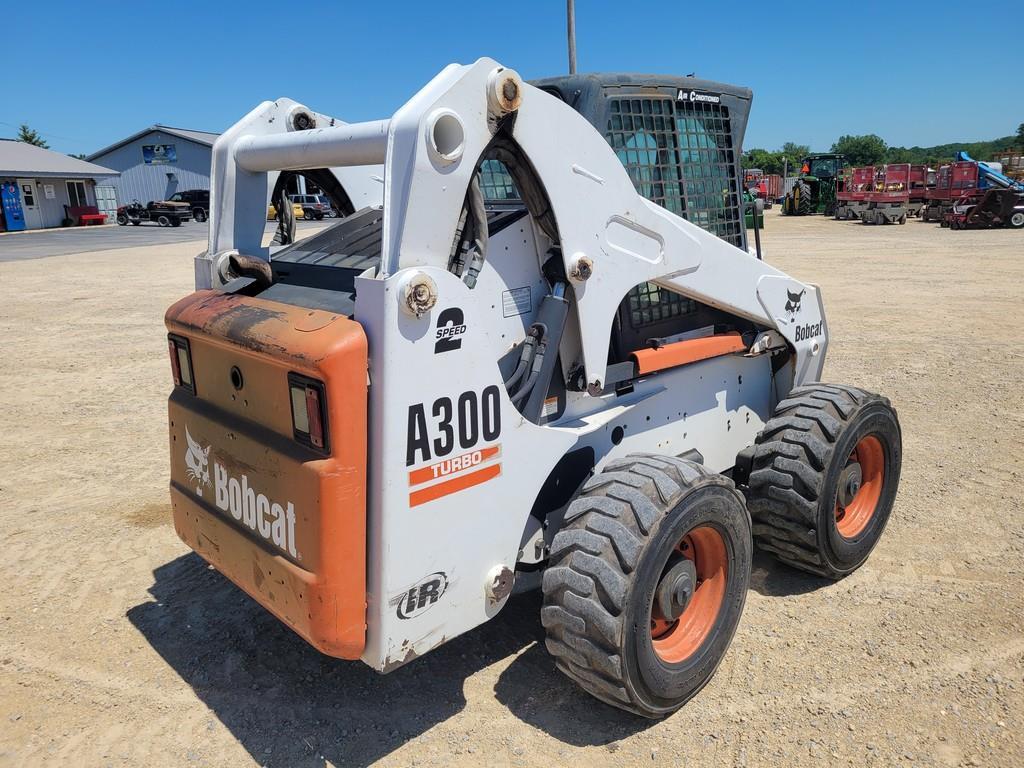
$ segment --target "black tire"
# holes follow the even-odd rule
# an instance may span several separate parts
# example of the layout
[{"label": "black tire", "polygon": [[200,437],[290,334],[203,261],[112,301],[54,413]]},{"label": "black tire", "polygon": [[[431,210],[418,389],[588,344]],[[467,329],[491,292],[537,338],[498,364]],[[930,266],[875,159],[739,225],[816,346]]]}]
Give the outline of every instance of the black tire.
[{"label": "black tire", "polygon": [[1011,214],[1007,223],[1007,226],[1014,229],[1019,229],[1024,228],[1024,212],[1020,211],[1016,211]]},{"label": "black tire", "polygon": [[128,217],[124,214],[117,214],[116,221],[119,226],[126,226],[128,223]]},{"label": "black tire", "polygon": [[899,225],[905,225],[907,221],[907,216],[908,215],[905,214],[901,215],[898,221]]},{"label": "black tire", "polygon": [[168,216],[164,215],[160,215],[157,219],[157,223],[162,227],[166,227],[170,226],[170,220]]},{"label": "black tire", "polygon": [[303,214],[303,218],[306,220],[314,220],[314,212],[310,209],[304,209]]},{"label": "black tire", "polygon": [[783,400],[756,439],[746,503],[753,520],[754,544],[791,566],[835,580],[849,574],[863,564],[881,536],[893,508],[899,482],[902,454],[901,431],[897,415],[887,398],[857,388],[834,385],[817,384],[796,388]]},{"label": "black tire", "polygon": [[[731,480],[686,460],[652,455],[634,455],[610,462],[604,470],[589,481],[567,512],[563,528],[555,535],[543,581],[544,602],[541,617],[547,634],[546,645],[558,668],[590,694],[615,707],[650,718],[664,717],[682,706],[708,682],[728,649],[742,613],[749,581],[752,552],[749,515]],[[655,604],[655,593],[667,580],[678,587],[678,569],[688,567],[696,585],[681,621],[667,621]],[[653,637],[657,620],[659,637]],[[682,554],[687,547],[694,556]]]},{"label": "black tire", "polygon": [[195,221],[201,223],[207,221],[207,213],[202,209],[196,209],[194,212],[194,217]]},{"label": "black tire", "polygon": [[814,212],[812,204],[811,191],[810,185],[801,183],[801,190],[797,204],[796,215],[809,215]]}]

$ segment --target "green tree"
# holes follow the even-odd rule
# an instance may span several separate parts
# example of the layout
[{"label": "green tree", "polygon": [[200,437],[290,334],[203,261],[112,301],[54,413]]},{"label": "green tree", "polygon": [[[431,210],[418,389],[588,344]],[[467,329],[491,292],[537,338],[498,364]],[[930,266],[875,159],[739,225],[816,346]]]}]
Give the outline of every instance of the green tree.
[{"label": "green tree", "polygon": [[806,156],[810,154],[810,147],[807,145],[797,144],[793,142],[785,142],[780,151],[782,155],[786,157],[789,161],[790,166],[800,163]]},{"label": "green tree", "polygon": [[780,152],[772,152],[762,149],[756,148],[747,151],[744,155],[742,164],[744,169],[757,168],[761,169],[767,174],[781,174],[783,165]]},{"label": "green tree", "polygon": [[23,142],[46,149],[50,148],[48,143],[42,138],[38,132],[31,128],[26,124],[20,124],[17,140]]},{"label": "green tree", "polygon": [[87,155],[83,153],[68,153],[68,156],[76,159],[85,160]]},{"label": "green tree", "polygon": [[855,166],[862,166],[878,164],[885,159],[887,148],[885,141],[875,134],[858,136],[850,135],[841,136],[832,146],[831,151],[845,156],[848,163]]},{"label": "green tree", "polygon": [[1016,136],[1019,143],[1024,147],[1024,123],[1021,123],[1018,127]]},{"label": "green tree", "polygon": [[915,163],[920,161],[919,153],[916,153],[911,150],[904,147],[889,147],[886,156],[886,161],[890,163]]}]

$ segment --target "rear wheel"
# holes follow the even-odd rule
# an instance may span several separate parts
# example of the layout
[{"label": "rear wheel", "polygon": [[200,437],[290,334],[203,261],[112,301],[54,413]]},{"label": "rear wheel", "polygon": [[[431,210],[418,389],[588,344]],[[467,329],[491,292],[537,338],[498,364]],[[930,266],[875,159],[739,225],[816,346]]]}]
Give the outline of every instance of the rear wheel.
[{"label": "rear wheel", "polygon": [[207,213],[202,209],[196,209],[194,212],[194,217],[195,221],[201,223],[207,221]]},{"label": "rear wheel", "polygon": [[124,214],[117,214],[116,219],[118,225],[122,226],[126,226],[128,222],[128,217]]},{"label": "rear wheel", "polygon": [[750,475],[747,505],[753,520],[754,543],[789,565],[830,578],[841,578],[861,566],[880,538],[892,510],[899,482],[902,455],[901,432],[896,412],[886,398],[852,387],[817,384],[794,389],[777,407],[774,415],[757,437]]},{"label": "rear wheel", "polygon": [[549,566],[544,575],[542,621],[547,633],[546,644],[560,670],[599,700],[646,717],[661,717],[678,709],[708,682],[727,650],[742,614],[751,568],[750,521],[742,499],[730,480],[689,461],[653,455],[634,455],[612,462],[588,483],[567,512],[565,524],[553,540]]},{"label": "rear wheel", "polygon": [[1024,212],[1020,211],[1016,211],[1009,217],[1008,226],[1015,229],[1024,228]]},{"label": "rear wheel", "polygon": [[160,215],[157,220],[158,224],[162,227],[166,227],[170,226],[171,222],[168,216],[164,215]]},{"label": "rear wheel", "polygon": [[800,188],[800,192],[797,203],[797,215],[809,215],[813,213],[812,197],[810,185],[806,184],[802,184]]},{"label": "rear wheel", "polygon": [[313,220],[315,215],[312,209],[304,209],[303,214],[303,218],[307,220]]}]

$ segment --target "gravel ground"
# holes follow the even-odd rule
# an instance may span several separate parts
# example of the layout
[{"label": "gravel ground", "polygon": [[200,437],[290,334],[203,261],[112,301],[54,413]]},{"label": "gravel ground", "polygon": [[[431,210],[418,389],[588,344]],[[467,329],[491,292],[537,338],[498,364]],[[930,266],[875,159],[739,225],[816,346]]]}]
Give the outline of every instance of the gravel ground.
[{"label": "gravel ground", "polygon": [[758,555],[744,619],[722,668],[700,695],[676,715],[659,723],[636,719],[588,698],[557,672],[543,647],[536,594],[515,598],[495,620],[388,676],[319,655],[187,550],[173,534],[167,494],[166,399],[169,385],[162,317],[165,307],[191,289],[194,242],[0,263],[5,306],[0,314],[0,539],[3,543],[0,601],[0,765],[289,766],[352,765],[425,766],[687,765],[744,766],[1019,766],[1024,764],[1024,538],[1022,534],[1022,319],[1024,234],[1007,230],[954,233],[918,222],[878,228],[814,218],[784,220],[769,212],[765,243],[769,261],[823,287],[833,336],[825,379],[878,390],[891,397],[901,416],[905,450],[902,485],[888,531],[865,567],[838,584],[807,577]]}]

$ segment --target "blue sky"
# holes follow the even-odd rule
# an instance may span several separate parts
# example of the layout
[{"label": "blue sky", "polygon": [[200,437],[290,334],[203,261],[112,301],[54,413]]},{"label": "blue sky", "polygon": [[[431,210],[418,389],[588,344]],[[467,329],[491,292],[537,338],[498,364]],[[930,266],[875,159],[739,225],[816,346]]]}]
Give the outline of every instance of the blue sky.
[{"label": "blue sky", "polygon": [[[566,72],[564,0],[388,2],[252,2],[87,3],[52,1],[7,3],[0,15],[0,38],[6,64],[0,114],[0,136],[12,136],[22,121],[38,129],[56,151],[90,153],[154,123],[221,131],[263,99],[289,96],[317,110],[350,121],[388,116],[445,64],[489,55],[530,79]],[[1018,65],[986,40],[1020,17],[1020,2],[986,0],[983,12],[950,2],[804,2],[712,3],[576,0],[579,71],[630,71],[696,75],[753,88],[755,100],[744,147],[774,148],[790,140],[825,151],[840,134],[878,133],[890,144],[911,146],[987,139],[1013,134],[1024,119],[1024,86]]]}]

